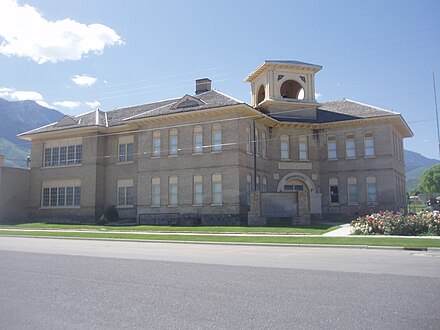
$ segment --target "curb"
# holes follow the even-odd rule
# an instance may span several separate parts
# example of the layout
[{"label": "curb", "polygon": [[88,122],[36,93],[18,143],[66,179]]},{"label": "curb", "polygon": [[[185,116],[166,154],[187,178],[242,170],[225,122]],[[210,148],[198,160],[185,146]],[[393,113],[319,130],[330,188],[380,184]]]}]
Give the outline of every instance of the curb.
[{"label": "curb", "polygon": [[4,235],[0,234],[0,237],[36,238],[47,239],[55,239],[78,240],[101,241],[137,242],[138,243],[160,243],[183,244],[215,245],[238,246],[253,246],[276,247],[298,247],[321,248],[339,248],[358,249],[381,250],[423,251],[434,252],[440,252],[440,248],[426,248],[386,246],[353,245],[318,244],[299,244],[277,243],[258,243],[236,242],[214,242],[192,241],[161,240],[154,240],[148,239],[144,240],[138,239],[100,238],[74,237],[64,237],[44,236],[22,235]]}]

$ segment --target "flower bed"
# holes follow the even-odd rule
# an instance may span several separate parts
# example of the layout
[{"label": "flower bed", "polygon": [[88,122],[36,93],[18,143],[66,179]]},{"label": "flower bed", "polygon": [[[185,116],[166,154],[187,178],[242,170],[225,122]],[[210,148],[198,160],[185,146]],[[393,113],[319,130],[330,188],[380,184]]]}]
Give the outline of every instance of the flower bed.
[{"label": "flower bed", "polygon": [[412,236],[423,236],[427,235],[432,236],[440,236],[440,213],[424,211],[413,214],[405,214],[401,212],[394,213],[389,211],[386,211],[360,217],[352,221],[351,224],[353,228],[353,234],[358,235],[389,235]]}]

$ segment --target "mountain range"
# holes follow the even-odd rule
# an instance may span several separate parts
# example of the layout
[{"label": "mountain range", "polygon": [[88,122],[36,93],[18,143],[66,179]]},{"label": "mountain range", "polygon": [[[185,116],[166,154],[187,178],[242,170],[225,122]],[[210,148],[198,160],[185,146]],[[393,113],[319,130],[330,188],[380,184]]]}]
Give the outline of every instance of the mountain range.
[{"label": "mountain range", "polygon": [[0,98],[0,153],[5,156],[5,166],[22,167],[26,167],[26,159],[30,152],[30,142],[16,138],[17,134],[57,121],[64,116],[61,112],[53,109],[49,109],[40,105],[34,101],[29,100],[23,101],[8,101]]},{"label": "mountain range", "polygon": [[[30,143],[26,141],[18,139],[15,135],[50,123],[56,122],[64,116],[62,113],[56,110],[46,108],[38,104],[34,101],[8,101],[0,98],[0,154],[5,155],[5,166],[22,167],[26,167],[26,159],[30,152]],[[420,154],[409,150],[404,151],[406,169],[407,189],[409,192],[415,189],[419,182],[421,174],[428,168],[435,164],[440,163],[440,160],[431,159],[427,158]]]}]

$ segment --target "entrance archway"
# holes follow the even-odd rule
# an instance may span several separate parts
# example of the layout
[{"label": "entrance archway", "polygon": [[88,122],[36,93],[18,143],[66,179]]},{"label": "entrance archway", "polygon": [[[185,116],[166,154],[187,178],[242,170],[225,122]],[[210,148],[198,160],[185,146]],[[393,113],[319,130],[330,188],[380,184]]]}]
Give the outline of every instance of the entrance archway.
[{"label": "entrance archway", "polygon": [[302,173],[298,172],[292,172],[287,174],[280,180],[277,188],[277,192],[282,192],[305,191],[307,198],[307,203],[310,213],[317,214],[321,214],[321,194],[317,192],[315,185],[311,179],[306,175]]}]

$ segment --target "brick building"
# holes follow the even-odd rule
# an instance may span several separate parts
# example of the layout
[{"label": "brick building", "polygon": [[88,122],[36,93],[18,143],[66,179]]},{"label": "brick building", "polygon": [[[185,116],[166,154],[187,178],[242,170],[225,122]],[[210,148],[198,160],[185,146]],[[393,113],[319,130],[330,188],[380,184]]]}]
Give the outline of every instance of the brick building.
[{"label": "brick building", "polygon": [[245,79],[251,84],[252,100],[250,105],[212,89],[210,79],[196,80],[196,94],[173,99],[104,112],[99,110],[72,117],[66,116],[56,123],[22,133],[19,137],[32,141],[29,208],[29,218],[42,220],[93,222],[102,215],[107,207],[115,205],[121,217],[136,219],[142,223],[219,224],[247,224],[262,225],[282,219],[292,222],[308,222],[311,217],[350,217],[379,209],[397,210],[406,206],[403,139],[413,134],[400,114],[346,99],[320,104],[315,100],[315,74],[320,70],[320,66],[295,61],[266,61]]}]

